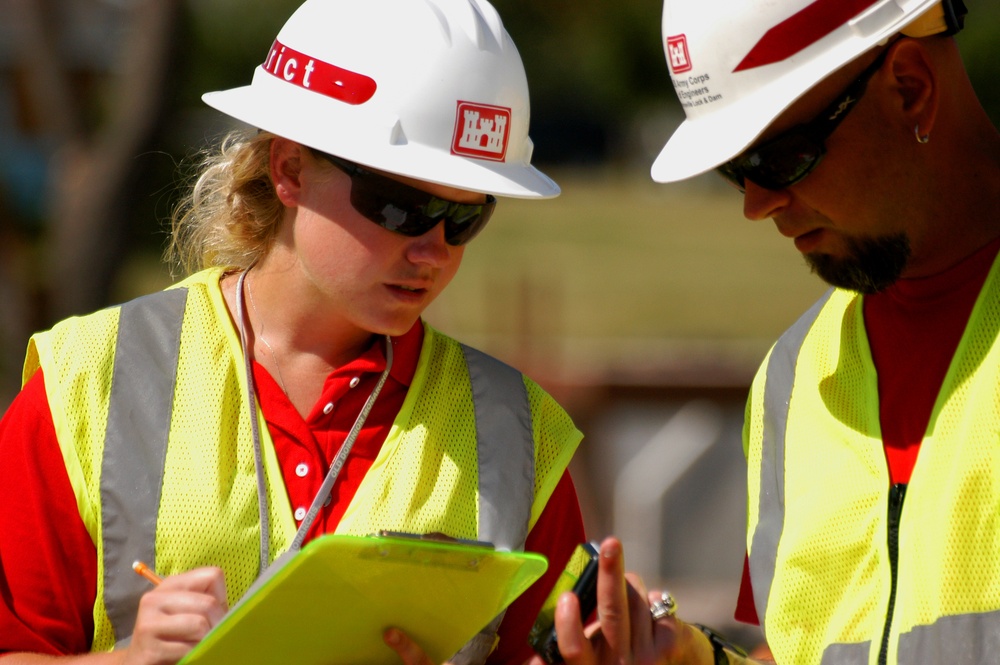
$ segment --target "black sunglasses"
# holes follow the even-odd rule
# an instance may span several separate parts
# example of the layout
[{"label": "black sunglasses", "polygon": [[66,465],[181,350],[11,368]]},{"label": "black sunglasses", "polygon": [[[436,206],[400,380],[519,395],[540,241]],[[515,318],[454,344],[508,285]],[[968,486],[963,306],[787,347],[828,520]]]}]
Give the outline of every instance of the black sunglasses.
[{"label": "black sunglasses", "polygon": [[768,190],[781,190],[802,180],[820,163],[826,151],[824,143],[853,108],[863,95],[869,80],[881,67],[888,52],[887,47],[835,101],[809,122],[798,125],[774,138],[748,150],[732,160],[716,168],[717,172],[744,192],[746,179]]},{"label": "black sunglasses", "polygon": [[355,210],[367,219],[388,230],[410,237],[422,236],[443,221],[445,225],[445,240],[449,245],[458,246],[468,243],[485,227],[496,207],[496,198],[488,194],[484,204],[466,204],[446,200],[333,155],[314,150],[315,153],[347,174],[351,180],[350,203]]}]

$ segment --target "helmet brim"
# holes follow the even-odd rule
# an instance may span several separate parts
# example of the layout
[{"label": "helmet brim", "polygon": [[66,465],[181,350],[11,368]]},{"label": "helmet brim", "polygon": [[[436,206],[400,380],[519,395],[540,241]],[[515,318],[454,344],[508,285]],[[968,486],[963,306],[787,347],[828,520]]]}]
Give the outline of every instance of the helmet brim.
[{"label": "helmet brim", "polygon": [[[405,139],[405,127],[399,130],[396,118],[383,117],[364,108],[342,104],[334,114],[327,99],[320,100],[315,93],[287,85],[276,78],[257,71],[253,85],[206,93],[201,97],[207,105],[248,125],[259,128],[327,153],[391,173],[465,190],[516,198],[551,198],[560,194],[560,188],[553,180],[531,164],[502,162],[463,158],[431,147],[409,142]],[[276,95],[286,101],[280,106],[272,103]],[[385,141],[372,142],[372,136],[383,136]]]},{"label": "helmet brim", "polygon": [[[707,172],[732,159],[747,149],[780,115],[823,80],[872,48],[903,29],[913,20],[911,15],[905,14],[893,3],[883,3],[849,24],[840,27],[809,48],[783,61],[767,65],[749,74],[728,74],[728,76],[749,76],[748,81],[771,80],[748,92],[742,92],[738,100],[707,113],[696,113],[684,120],[668,140],[651,167],[652,180],[662,183],[675,182]],[[909,11],[919,15],[940,0],[916,0]]]}]

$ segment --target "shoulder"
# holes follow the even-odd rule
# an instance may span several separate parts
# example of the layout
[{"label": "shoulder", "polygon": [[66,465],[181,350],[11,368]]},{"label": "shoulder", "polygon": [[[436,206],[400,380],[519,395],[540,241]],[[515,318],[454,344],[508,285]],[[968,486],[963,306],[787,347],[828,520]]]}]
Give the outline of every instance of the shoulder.
[{"label": "shoulder", "polygon": [[48,330],[34,334],[29,341],[22,380],[26,382],[40,366],[51,373],[50,380],[57,380],[67,374],[87,373],[96,368],[101,368],[112,361],[120,336],[136,330],[149,332],[154,336],[161,332],[163,323],[175,321],[179,326],[184,315],[189,294],[197,294],[206,304],[205,311],[217,309],[213,304],[222,300],[218,285],[221,269],[209,269],[196,274],[161,291],[146,295],[84,315],[64,319]]}]

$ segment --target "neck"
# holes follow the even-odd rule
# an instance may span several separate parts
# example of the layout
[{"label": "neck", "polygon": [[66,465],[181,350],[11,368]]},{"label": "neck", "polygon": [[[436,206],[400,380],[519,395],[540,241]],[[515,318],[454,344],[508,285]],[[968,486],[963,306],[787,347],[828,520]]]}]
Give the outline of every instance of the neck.
[{"label": "neck", "polygon": [[263,262],[251,269],[246,279],[248,291],[252,294],[257,312],[251,311],[251,323],[257,335],[265,335],[268,342],[281,357],[298,358],[298,363],[308,362],[317,366],[325,377],[330,371],[354,359],[368,348],[375,335],[350,324],[339,312],[331,311],[326,297],[307,284],[295,279],[296,272],[291,270],[274,270]]},{"label": "neck", "polygon": [[911,277],[929,276],[946,270],[974,253],[1000,236],[1000,136],[988,121],[984,119],[973,124],[980,130],[955,133],[942,132],[930,139],[939,141],[937,146],[927,145],[933,150],[934,158],[923,172],[919,208],[907,212],[923,217],[923,234],[918,239],[921,247],[914,245],[915,255],[922,258],[906,276]]},{"label": "neck", "polygon": [[[327,376],[336,368],[353,360],[366,350],[376,336],[371,333],[346,328],[336,316],[324,315],[324,307],[289,283],[287,277],[292,271],[269,271],[264,265],[251,268],[244,281],[243,304],[248,347],[253,358],[273,376],[298,412],[305,418],[321,395]],[[223,292],[234,321],[238,324],[236,302],[236,285],[239,275],[230,275],[223,284]]]}]

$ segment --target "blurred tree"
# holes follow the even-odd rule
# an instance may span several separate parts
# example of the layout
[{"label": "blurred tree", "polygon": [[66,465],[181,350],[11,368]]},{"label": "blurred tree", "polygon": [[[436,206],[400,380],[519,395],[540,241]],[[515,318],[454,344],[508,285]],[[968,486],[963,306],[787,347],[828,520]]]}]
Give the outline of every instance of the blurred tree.
[{"label": "blurred tree", "polygon": [[[188,155],[228,127],[228,121],[201,104],[201,93],[248,83],[280,26],[301,0],[279,0],[250,4],[242,0],[0,0],[0,171],[0,388],[0,406],[16,382],[26,335],[64,316],[108,305],[126,253],[138,247],[159,252],[177,175],[175,156]],[[546,167],[628,162],[643,171],[681,116],[664,62],[660,34],[660,0],[493,0],[524,59],[532,98],[532,136],[536,144],[535,161]],[[966,0],[971,12],[966,30],[959,39],[972,79],[995,123],[1000,124],[1000,60],[996,55],[1000,8],[996,0]]]},{"label": "blurred tree", "polygon": [[994,0],[965,0],[970,12],[965,29],[958,37],[958,42],[968,69],[969,75],[985,108],[989,114],[995,126],[1000,127],[1000,57],[997,50],[1000,45],[1000,4]]},{"label": "blurred tree", "polygon": [[47,231],[38,304],[48,306],[40,316],[50,320],[103,306],[122,254],[128,195],[135,156],[145,147],[157,126],[163,107],[177,5],[176,0],[137,0],[123,4],[21,0],[15,13],[15,74],[23,84],[18,90],[35,134],[51,147],[44,211]]},{"label": "blurred tree", "polygon": [[[137,184],[133,162],[155,131],[163,107],[175,16],[179,5],[175,0],[140,0],[119,4],[94,0],[6,0],[4,11],[2,62],[5,83],[2,97],[9,103],[2,117],[9,121],[0,131],[11,142],[4,147],[5,157],[14,160],[5,167],[7,203],[2,226],[5,251],[18,253],[5,261],[0,276],[0,293],[5,293],[1,332],[5,347],[20,355],[26,332],[64,316],[103,306],[122,256],[128,194]],[[3,368],[20,367],[5,356]]]},{"label": "blurred tree", "polygon": [[532,135],[536,144],[536,157],[542,163],[592,163],[620,158],[628,143],[625,135],[636,115],[650,108],[680,108],[675,99],[660,44],[660,3],[647,0],[550,0],[543,2],[528,0],[495,0],[495,4],[520,51],[527,71],[532,103]]}]

